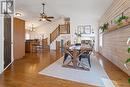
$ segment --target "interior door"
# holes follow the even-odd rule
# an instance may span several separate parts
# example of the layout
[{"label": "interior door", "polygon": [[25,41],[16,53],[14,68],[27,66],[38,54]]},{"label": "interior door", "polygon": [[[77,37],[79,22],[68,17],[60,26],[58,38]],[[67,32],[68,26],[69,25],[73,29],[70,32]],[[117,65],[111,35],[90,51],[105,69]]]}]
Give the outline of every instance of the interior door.
[{"label": "interior door", "polygon": [[6,68],[11,62],[11,16],[9,14],[5,14],[4,19],[4,68]]}]

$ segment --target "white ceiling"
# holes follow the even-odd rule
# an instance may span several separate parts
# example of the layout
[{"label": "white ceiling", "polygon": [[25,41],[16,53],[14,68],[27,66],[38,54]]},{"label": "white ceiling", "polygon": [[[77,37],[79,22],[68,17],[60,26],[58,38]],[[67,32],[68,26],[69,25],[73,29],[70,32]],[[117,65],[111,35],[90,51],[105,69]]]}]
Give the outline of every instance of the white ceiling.
[{"label": "white ceiling", "polygon": [[27,21],[28,22],[29,22],[37,24],[41,24],[38,20],[39,14],[42,10],[42,5],[40,4],[44,2],[46,4],[45,6],[46,14],[50,16],[55,16],[56,19],[63,16],[70,17],[70,19],[73,18],[78,18],[77,20],[81,19],[90,20],[93,22],[96,21],[98,21],[100,18],[104,13],[108,7],[109,7],[113,0],[15,0],[16,3],[15,4],[16,12],[21,12],[23,14],[21,18]]}]

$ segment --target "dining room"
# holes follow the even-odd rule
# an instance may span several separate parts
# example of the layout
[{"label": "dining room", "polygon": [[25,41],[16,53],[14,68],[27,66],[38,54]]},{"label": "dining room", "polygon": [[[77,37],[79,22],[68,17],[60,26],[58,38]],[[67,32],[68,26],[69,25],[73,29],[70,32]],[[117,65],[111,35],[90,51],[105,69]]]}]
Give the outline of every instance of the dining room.
[{"label": "dining room", "polygon": [[[71,1],[63,0],[25,0],[5,0],[4,3],[14,3],[14,13],[12,14],[7,13],[8,11],[0,15],[0,64],[0,87],[57,87],[130,87],[130,78],[129,80],[130,72],[130,66],[129,64],[130,60],[129,56],[130,50],[130,1],[128,0],[75,0],[69,0]],[[6,17],[10,14],[11,16]]]}]

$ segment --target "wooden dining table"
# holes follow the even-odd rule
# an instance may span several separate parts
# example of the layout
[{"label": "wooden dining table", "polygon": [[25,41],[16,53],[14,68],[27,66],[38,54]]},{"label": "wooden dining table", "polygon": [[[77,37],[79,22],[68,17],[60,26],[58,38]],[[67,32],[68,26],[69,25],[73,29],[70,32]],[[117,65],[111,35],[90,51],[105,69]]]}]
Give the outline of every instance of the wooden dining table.
[{"label": "wooden dining table", "polygon": [[[89,68],[84,65],[80,60],[79,62],[79,56],[86,52],[87,53],[93,52],[92,51],[92,49],[89,45],[83,44],[79,45],[72,45],[69,47],[68,48],[67,53],[71,56],[71,60],[66,64],[63,65],[63,67],[67,67],[70,68],[68,67],[76,69],[89,70]],[[72,63],[71,65],[69,64]]]}]

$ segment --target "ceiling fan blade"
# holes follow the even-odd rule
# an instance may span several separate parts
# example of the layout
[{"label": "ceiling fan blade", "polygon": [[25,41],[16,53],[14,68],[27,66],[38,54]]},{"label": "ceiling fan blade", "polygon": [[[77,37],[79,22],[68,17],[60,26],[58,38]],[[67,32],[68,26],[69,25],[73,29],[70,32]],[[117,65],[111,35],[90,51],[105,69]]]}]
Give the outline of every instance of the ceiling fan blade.
[{"label": "ceiling fan blade", "polygon": [[42,21],[42,19],[39,19],[39,21]]},{"label": "ceiling fan blade", "polygon": [[47,19],[46,20],[50,22],[52,21],[48,19]]},{"label": "ceiling fan blade", "polygon": [[42,19],[44,17],[42,16],[40,17],[38,17]]},{"label": "ceiling fan blade", "polygon": [[52,19],[55,17],[52,16],[48,16],[50,17],[46,17]]}]

